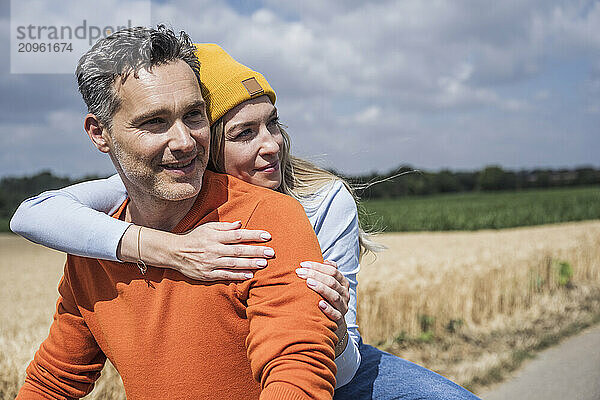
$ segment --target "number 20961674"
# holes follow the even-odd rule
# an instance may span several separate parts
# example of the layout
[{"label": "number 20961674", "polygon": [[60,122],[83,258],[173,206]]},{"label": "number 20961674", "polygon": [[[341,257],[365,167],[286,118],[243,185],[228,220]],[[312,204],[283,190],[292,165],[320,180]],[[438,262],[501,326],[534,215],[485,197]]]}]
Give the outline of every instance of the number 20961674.
[{"label": "number 20961674", "polygon": [[18,53],[28,52],[26,53],[35,52],[44,52],[48,53],[73,52],[72,43],[68,42],[44,43],[30,42],[22,42],[18,44]]}]

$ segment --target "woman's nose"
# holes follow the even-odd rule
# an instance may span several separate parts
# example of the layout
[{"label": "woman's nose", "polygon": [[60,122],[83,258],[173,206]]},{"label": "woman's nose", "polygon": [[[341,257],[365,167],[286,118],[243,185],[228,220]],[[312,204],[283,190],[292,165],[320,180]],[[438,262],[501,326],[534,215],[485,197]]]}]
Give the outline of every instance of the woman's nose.
[{"label": "woman's nose", "polygon": [[274,135],[270,132],[266,126],[262,126],[260,133],[262,137],[261,148],[261,154],[274,154],[280,152],[280,146]]}]

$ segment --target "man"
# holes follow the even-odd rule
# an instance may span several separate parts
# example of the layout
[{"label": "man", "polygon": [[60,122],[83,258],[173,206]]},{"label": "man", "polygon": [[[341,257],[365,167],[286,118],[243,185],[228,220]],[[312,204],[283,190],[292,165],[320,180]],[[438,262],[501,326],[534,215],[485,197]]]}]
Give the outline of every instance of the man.
[{"label": "man", "polygon": [[191,280],[173,270],[68,256],[55,316],[48,338],[43,342],[27,370],[27,379],[19,394],[18,399],[58,398],[80,398],[91,391],[107,357],[121,374],[128,399],[221,399],[241,398],[282,399],[331,398],[335,381],[334,351],[335,327],[315,306],[319,299],[293,272],[302,259],[322,260],[319,245],[301,206],[290,197],[205,170],[209,145],[209,127],[199,83],[199,67],[190,40],[183,32],[178,38],[171,31],[161,27],[155,29],[135,28],[121,31],[101,40],[80,59],[77,74],[80,89],[89,111],[83,126],[97,149],[109,154],[130,196],[114,216],[153,228],[183,232],[204,222],[241,220],[246,228],[268,230],[272,235],[271,244],[278,256],[249,280],[241,283],[229,281],[205,283]]}]

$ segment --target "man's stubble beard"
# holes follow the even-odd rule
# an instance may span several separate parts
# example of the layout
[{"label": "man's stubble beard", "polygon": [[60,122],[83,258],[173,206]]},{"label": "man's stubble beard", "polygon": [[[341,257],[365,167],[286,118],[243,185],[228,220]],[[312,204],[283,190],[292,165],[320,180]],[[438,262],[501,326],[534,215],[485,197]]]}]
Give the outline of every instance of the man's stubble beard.
[{"label": "man's stubble beard", "polygon": [[111,140],[113,145],[110,154],[112,161],[122,178],[128,191],[134,190],[153,197],[157,200],[168,201],[179,201],[188,199],[197,195],[201,189],[203,176],[207,166],[207,155],[204,148],[200,148],[196,157],[196,173],[191,181],[180,182],[170,179],[166,174],[164,170],[154,170],[152,166],[158,167],[159,162],[153,159],[147,160],[141,160],[133,155],[123,150],[118,142],[113,139]]}]

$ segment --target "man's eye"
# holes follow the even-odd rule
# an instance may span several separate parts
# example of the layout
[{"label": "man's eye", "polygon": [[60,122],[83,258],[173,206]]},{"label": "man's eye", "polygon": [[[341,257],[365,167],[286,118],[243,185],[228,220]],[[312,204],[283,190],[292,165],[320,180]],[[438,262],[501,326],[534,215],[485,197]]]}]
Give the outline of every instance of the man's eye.
[{"label": "man's eye", "polygon": [[190,119],[199,120],[203,119],[204,117],[204,115],[202,111],[198,110],[195,110],[188,113],[187,113],[186,117]]},{"label": "man's eye", "polygon": [[271,125],[277,124],[279,121],[279,117],[275,117],[269,121],[268,124]]},{"label": "man's eye", "polygon": [[142,126],[155,125],[160,124],[164,122],[165,121],[161,118],[156,117],[148,120],[142,123]]}]

